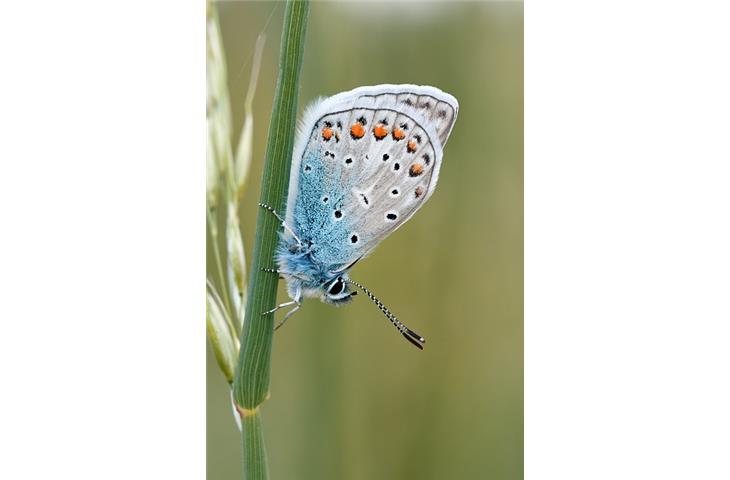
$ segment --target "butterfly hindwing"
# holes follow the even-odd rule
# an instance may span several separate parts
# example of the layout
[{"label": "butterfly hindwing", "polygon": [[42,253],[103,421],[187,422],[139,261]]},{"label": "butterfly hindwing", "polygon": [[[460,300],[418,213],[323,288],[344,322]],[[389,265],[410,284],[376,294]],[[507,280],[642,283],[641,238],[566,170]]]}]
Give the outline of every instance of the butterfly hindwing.
[{"label": "butterfly hindwing", "polygon": [[415,87],[407,85],[384,86],[382,93],[373,92],[362,95],[358,98],[374,97],[376,105],[380,106],[393,104],[410,106],[416,109],[423,119],[431,125],[437,133],[442,146],[446,143],[457,116],[458,110],[458,104],[453,97],[431,87]]},{"label": "butterfly hindwing", "polygon": [[409,219],[434,191],[441,163],[443,143],[447,140],[458,111],[458,104],[454,98],[432,87],[386,86],[366,87],[332,97],[317,105],[308,114],[300,134],[293,162],[287,218],[303,241],[311,242],[316,259],[336,269],[347,266],[369,252],[388,235]]}]

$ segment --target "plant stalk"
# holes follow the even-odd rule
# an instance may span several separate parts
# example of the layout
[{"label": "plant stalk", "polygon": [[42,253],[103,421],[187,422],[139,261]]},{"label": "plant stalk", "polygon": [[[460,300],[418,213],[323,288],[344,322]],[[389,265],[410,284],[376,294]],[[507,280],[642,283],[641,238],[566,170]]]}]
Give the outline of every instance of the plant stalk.
[{"label": "plant stalk", "polygon": [[[241,345],[233,387],[233,395],[240,412],[251,412],[242,416],[244,478],[248,480],[268,478],[259,406],[267,397],[269,388],[273,329],[273,315],[262,316],[262,312],[272,309],[275,305],[279,276],[262,271],[262,268],[274,268],[274,252],[278,241],[279,221],[269,212],[259,207],[244,323],[241,338]],[[271,206],[283,214],[288,187],[292,153],[296,128],[296,116],[299,88],[299,78],[302,64],[309,8],[309,1],[288,1],[285,9],[280,56],[280,66],[268,136],[261,188],[260,202]]]},{"label": "plant stalk", "polygon": [[257,410],[247,414],[242,415],[242,431],[243,443],[242,441],[244,464],[243,463],[244,479],[268,479],[268,465],[265,444],[263,437],[261,418],[260,412]]}]

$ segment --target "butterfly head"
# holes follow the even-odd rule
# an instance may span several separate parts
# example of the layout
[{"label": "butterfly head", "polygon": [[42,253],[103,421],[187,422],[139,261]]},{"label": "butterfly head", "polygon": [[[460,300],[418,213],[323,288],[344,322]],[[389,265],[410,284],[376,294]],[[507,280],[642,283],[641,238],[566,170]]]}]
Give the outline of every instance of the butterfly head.
[{"label": "butterfly head", "polygon": [[323,293],[322,299],[327,303],[338,305],[342,305],[350,302],[356,294],[358,292],[350,290],[348,279],[345,273],[338,276],[322,285]]}]

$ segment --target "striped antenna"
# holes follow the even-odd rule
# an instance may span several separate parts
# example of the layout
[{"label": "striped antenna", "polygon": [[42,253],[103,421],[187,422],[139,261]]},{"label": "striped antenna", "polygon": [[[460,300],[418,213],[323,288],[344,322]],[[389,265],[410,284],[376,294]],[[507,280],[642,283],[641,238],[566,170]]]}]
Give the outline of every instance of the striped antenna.
[{"label": "striped antenna", "polygon": [[361,289],[377,306],[398,330],[408,341],[419,349],[423,350],[423,344],[425,344],[425,339],[410,329],[396,318],[367,288],[357,282],[350,279],[344,279],[345,281],[354,285]]}]

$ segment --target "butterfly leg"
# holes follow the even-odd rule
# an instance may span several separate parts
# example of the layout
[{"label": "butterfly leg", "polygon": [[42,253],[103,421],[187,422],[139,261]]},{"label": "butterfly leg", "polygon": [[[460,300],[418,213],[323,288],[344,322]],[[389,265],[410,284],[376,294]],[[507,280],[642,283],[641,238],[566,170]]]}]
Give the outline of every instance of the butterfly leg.
[{"label": "butterfly leg", "polygon": [[283,303],[278,305],[272,309],[262,313],[262,315],[266,315],[271,314],[282,308],[296,304],[298,309],[301,304],[302,295],[301,292],[301,288],[298,288],[295,293],[295,295],[291,297],[292,299],[291,301]]},{"label": "butterfly leg", "polygon": [[272,273],[279,274],[279,279],[283,279],[287,277],[284,276],[295,278],[304,281],[311,281],[311,278],[309,277],[299,275],[295,275],[287,272],[283,272],[279,269],[267,268],[262,268],[260,270],[268,273]]},{"label": "butterfly leg", "polygon": [[267,268],[261,268],[261,271],[269,273],[279,274],[279,279],[284,279],[283,275],[282,277],[282,273],[279,269]]},{"label": "butterfly leg", "polygon": [[301,247],[302,244],[301,241],[291,228],[287,225],[283,218],[277,213],[275,209],[268,205],[267,204],[259,203],[259,206],[267,210],[273,214],[280,222],[284,229],[290,233]]},{"label": "butterfly leg", "polygon": [[278,305],[274,308],[265,312],[262,313],[262,315],[266,315],[271,314],[277,311],[282,308],[297,304],[299,305],[299,302],[295,300],[291,300],[293,301],[286,302]]},{"label": "butterfly leg", "polygon": [[281,308],[288,306],[295,305],[284,317],[280,323],[275,326],[274,330],[278,329],[297,311],[301,308],[302,294],[301,288],[297,288],[293,296],[291,301],[278,305],[277,307],[269,311],[264,313],[264,315],[274,312]]},{"label": "butterfly leg", "polygon": [[280,323],[276,325],[274,329],[275,331],[279,329],[288,319],[290,317],[297,311],[301,308],[301,303],[297,302],[293,302],[297,305],[289,311],[284,317]]}]

